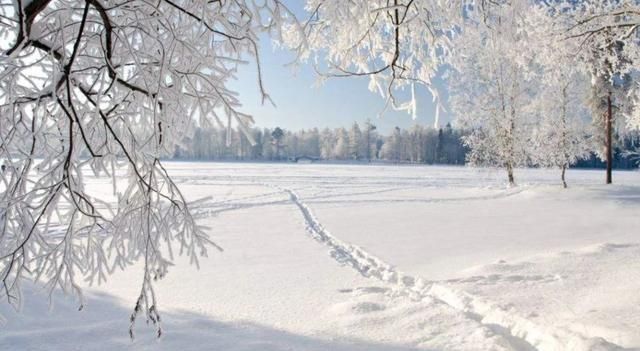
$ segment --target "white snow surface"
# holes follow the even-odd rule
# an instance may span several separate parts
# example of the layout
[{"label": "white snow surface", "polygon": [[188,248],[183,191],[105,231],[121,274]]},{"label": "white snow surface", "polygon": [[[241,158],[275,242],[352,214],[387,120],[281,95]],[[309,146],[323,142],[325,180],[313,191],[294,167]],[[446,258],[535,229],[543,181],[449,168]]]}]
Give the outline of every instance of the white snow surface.
[{"label": "white snow surface", "polygon": [[[456,167],[398,166],[367,165],[203,163],[171,162],[166,165],[189,200],[207,199],[192,205],[201,223],[210,227],[210,235],[225,251],[202,260],[199,271],[181,258],[158,285],[164,335],[156,340],[153,328],[138,322],[135,340],[128,338],[129,316],[139,288],[142,271],[138,266],[115,274],[105,285],[86,287],[88,302],[80,312],[75,298],[56,294],[51,305],[39,287],[25,286],[26,302],[18,313],[0,302],[0,314],[7,320],[0,328],[0,350],[328,350],[358,351],[471,350],[640,350],[640,172],[614,172],[615,185],[605,187],[603,171],[568,171],[569,189],[562,189],[556,170],[518,170],[519,186],[507,188],[501,171]],[[108,196],[112,187],[102,178],[89,178],[95,191]]]}]

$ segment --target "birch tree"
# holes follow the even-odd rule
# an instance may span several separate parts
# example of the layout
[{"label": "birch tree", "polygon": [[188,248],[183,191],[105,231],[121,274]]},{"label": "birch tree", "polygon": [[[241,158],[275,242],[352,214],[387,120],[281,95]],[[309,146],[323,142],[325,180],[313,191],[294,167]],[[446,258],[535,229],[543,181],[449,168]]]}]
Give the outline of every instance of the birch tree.
[{"label": "birch tree", "polygon": [[573,164],[590,154],[592,143],[591,135],[593,131],[586,122],[590,115],[589,102],[591,87],[588,73],[581,64],[575,64],[575,54],[579,49],[576,42],[571,40],[564,40],[563,29],[566,25],[566,17],[561,13],[554,13],[550,7],[537,7],[528,12],[528,20],[540,33],[532,38],[529,45],[536,47],[537,54],[535,60],[537,71],[536,79],[538,88],[532,104],[532,109],[537,116],[532,138],[532,162],[538,166],[560,169],[562,185],[567,188],[566,170]]},{"label": "birch tree", "polygon": [[514,168],[527,164],[529,157],[529,147],[531,115],[529,103],[533,95],[534,74],[531,70],[534,54],[529,46],[529,27],[525,16],[531,5],[528,1],[517,1],[512,3],[493,7],[484,19],[475,23],[474,28],[469,29],[462,34],[457,44],[460,48],[454,63],[456,71],[451,79],[453,92],[452,105],[459,124],[471,132],[464,140],[469,149],[468,160],[471,164],[504,167],[510,185],[515,185]]},{"label": "birch tree", "polygon": [[556,76],[549,74],[540,94],[533,105],[539,114],[538,119],[532,135],[532,162],[540,167],[556,168],[561,170],[561,181],[564,187],[567,188],[566,175],[566,170],[580,159],[586,158],[590,154],[592,143],[590,135],[591,129],[584,119],[590,115],[587,101],[589,85],[585,84],[585,77],[575,73],[565,71],[559,72]]}]

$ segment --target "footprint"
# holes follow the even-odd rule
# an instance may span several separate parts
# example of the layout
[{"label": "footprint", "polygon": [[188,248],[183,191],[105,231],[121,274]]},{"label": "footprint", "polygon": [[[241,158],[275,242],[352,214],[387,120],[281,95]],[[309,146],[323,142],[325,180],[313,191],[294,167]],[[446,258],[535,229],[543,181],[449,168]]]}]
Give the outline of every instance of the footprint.
[{"label": "footprint", "polygon": [[391,289],[390,288],[371,286],[373,287],[364,287],[356,288],[354,292],[355,292],[359,295],[374,294],[384,294],[388,293]]},{"label": "footprint", "polygon": [[361,314],[369,313],[373,312],[382,311],[386,309],[386,306],[383,305],[378,303],[370,302],[362,302],[355,304],[351,309],[355,312]]}]

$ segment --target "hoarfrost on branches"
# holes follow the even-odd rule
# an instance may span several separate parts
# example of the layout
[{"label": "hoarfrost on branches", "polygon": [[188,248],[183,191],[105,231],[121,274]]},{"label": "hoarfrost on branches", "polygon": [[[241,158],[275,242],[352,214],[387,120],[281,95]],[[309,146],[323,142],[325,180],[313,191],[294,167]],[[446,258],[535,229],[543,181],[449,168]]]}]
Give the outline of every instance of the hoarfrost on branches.
[{"label": "hoarfrost on branches", "polygon": [[453,60],[455,71],[451,80],[453,94],[452,103],[458,123],[471,131],[464,141],[470,149],[468,160],[473,164],[503,167],[507,173],[509,184],[515,184],[514,167],[526,165],[529,159],[529,140],[531,118],[530,101],[534,93],[532,88],[535,75],[532,69],[535,52],[529,44],[531,36],[529,30],[534,29],[527,22],[524,14],[530,5],[528,1],[517,1],[512,4],[495,5],[480,22],[468,24],[465,32],[458,39],[458,56]]},{"label": "hoarfrost on branches", "polygon": [[[0,158],[3,162],[0,189],[0,298],[16,307],[22,303],[20,284],[27,278],[43,283],[50,292],[57,288],[82,296],[81,279],[92,283],[104,281],[113,270],[141,262],[144,266],[139,295],[131,319],[132,327],[139,314],[155,324],[159,336],[161,332],[154,281],[163,277],[176,254],[187,255],[195,265],[213,244],[191,215],[188,204],[163,167],[161,157],[173,153],[176,143],[197,123],[201,125],[217,124],[245,129],[253,120],[241,111],[237,94],[226,86],[248,57],[258,62],[257,36],[265,32],[278,38],[283,23],[292,21],[292,16],[278,0],[254,1],[163,0],[154,2],[139,0],[55,0],[11,1],[1,0],[0,5],[0,105]],[[87,172],[112,178],[115,201],[110,202],[94,195],[84,185]],[[259,71],[257,84],[265,101],[270,99],[263,86]],[[125,177],[124,184],[116,184],[116,179]]]},{"label": "hoarfrost on branches", "polygon": [[548,7],[538,7],[529,12],[528,19],[540,33],[530,40],[530,44],[536,47],[535,63],[533,67],[536,71],[536,93],[532,101],[533,116],[536,120],[532,132],[532,163],[541,167],[557,168],[561,170],[561,179],[563,186],[567,187],[565,175],[567,169],[579,160],[588,156],[593,145],[590,136],[593,131],[586,122],[590,113],[589,109],[591,85],[588,72],[583,65],[575,63],[575,53],[579,50],[578,43],[573,40],[564,40],[567,17],[555,15]]},{"label": "hoarfrost on branches", "polygon": [[[431,84],[441,66],[451,55],[451,39],[460,28],[465,10],[471,12],[476,7],[484,6],[486,1],[394,0],[361,0],[353,1],[331,0],[310,0],[305,3],[310,16],[302,31],[293,31],[284,39],[298,54],[298,60],[311,60],[322,79],[333,77],[369,77],[369,89],[386,100],[385,110],[389,107],[407,112],[415,118],[417,113],[416,86],[423,86],[430,90],[440,109],[438,90]],[[404,89],[404,94],[398,94]]]},{"label": "hoarfrost on branches", "polygon": [[[631,77],[637,77],[638,71],[636,65],[640,58],[640,5],[637,1],[629,0],[607,0],[605,1],[588,1],[575,4],[568,1],[562,2],[556,5],[558,12],[568,19],[565,24],[565,41],[572,41],[575,48],[575,58],[591,76],[593,89],[592,105],[594,122],[602,127],[603,121],[602,115],[606,112],[604,101],[611,95],[616,111],[615,115],[621,117],[613,119],[618,131],[623,133],[625,126],[636,129],[639,125],[636,118],[637,109],[629,102],[633,100],[630,95],[638,93],[638,82],[631,84]],[[625,122],[624,117],[629,117]],[[600,146],[597,151],[602,151]]]}]

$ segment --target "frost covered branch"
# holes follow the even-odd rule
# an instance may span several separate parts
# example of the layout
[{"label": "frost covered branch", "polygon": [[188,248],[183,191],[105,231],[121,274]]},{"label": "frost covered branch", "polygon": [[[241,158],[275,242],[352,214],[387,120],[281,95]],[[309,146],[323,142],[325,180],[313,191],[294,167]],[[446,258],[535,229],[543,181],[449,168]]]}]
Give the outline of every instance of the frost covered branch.
[{"label": "frost covered branch", "polygon": [[[131,317],[132,327],[139,314],[155,324],[160,335],[160,320],[154,282],[164,276],[176,254],[185,255],[195,264],[212,247],[220,249],[209,240],[203,228],[194,221],[187,202],[163,166],[160,158],[173,154],[177,143],[198,125],[238,126],[243,131],[253,122],[251,116],[243,113],[236,93],[227,87],[239,68],[250,56],[258,63],[258,34],[265,32],[277,37],[283,24],[295,21],[290,13],[278,0],[254,1],[163,0],[155,2],[140,0],[55,0],[11,1],[1,0],[0,5],[0,36],[6,38],[0,46],[0,158],[2,165],[0,196],[0,299],[15,306],[22,304],[21,285],[28,278],[44,284],[50,294],[57,288],[82,297],[82,280],[89,284],[103,282],[117,268],[123,269],[136,263],[144,265],[140,293]],[[110,177],[113,187],[112,195],[104,194],[87,186],[85,179],[89,175]],[[259,69],[257,82],[264,100],[269,100]]]},{"label": "frost covered branch", "polygon": [[[316,70],[322,79],[334,77],[369,77],[369,89],[384,98],[388,107],[405,111],[416,117],[415,85],[426,86],[438,101],[438,91],[432,87],[432,80],[437,74],[439,68],[451,53],[450,41],[462,23],[464,10],[473,8],[473,1],[397,0],[356,1],[312,0],[307,2],[307,9],[311,14],[302,34],[295,32],[285,38],[287,43],[297,51],[299,60],[313,59]],[[404,97],[398,97],[399,90],[411,89],[410,97],[403,102]]]}]

